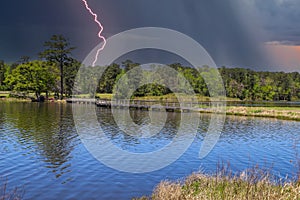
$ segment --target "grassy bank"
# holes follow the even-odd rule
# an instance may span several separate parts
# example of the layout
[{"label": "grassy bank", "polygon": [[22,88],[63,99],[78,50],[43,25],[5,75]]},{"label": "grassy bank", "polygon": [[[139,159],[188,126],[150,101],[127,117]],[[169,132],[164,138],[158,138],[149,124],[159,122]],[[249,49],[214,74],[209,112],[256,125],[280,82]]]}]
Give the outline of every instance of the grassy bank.
[{"label": "grassy bank", "polygon": [[300,199],[300,182],[287,182],[280,184],[275,184],[269,174],[256,169],[253,171],[247,171],[235,176],[220,174],[213,176],[209,176],[201,173],[193,174],[182,181],[173,182],[167,181],[163,181],[154,189],[153,194],[149,197],[145,196],[140,198],[133,198],[136,200],[146,200],[150,199],[157,200],[162,200],[166,199],[171,200],[179,200],[214,199],[234,200],[238,199],[241,200],[245,199],[257,200],[261,200],[265,199],[272,200]]},{"label": "grassy bank", "polygon": [[14,98],[8,97],[6,98],[0,98],[0,102],[31,102],[31,99],[25,98]]},{"label": "grassy bank", "polygon": [[246,116],[261,117],[265,117],[281,119],[290,120],[295,120],[300,121],[300,107],[251,107],[235,106],[231,106],[226,108],[226,113],[229,115]]},{"label": "grassy bank", "polygon": [[[229,115],[243,116],[262,117],[275,118],[280,119],[291,120],[295,120],[300,121],[300,107],[262,107],[240,106],[227,106],[226,109],[226,114]],[[168,94],[170,95],[158,96],[151,96],[139,97],[135,97],[135,100],[158,101],[167,101],[172,102],[172,101],[176,102],[177,100],[175,95],[173,94]],[[198,95],[196,95],[197,101],[202,102],[209,102],[211,98]],[[110,99],[112,98],[112,94],[97,94],[98,97],[104,99]],[[229,102],[231,101],[235,101],[237,102],[241,100],[230,98],[225,99]],[[200,111],[203,112],[210,113],[209,109],[208,109],[204,111]],[[187,101],[191,101],[189,97],[187,97]],[[202,105],[203,108],[206,105]]]},{"label": "grassy bank", "polygon": [[[11,103],[23,102],[27,102],[29,103],[33,101],[29,98],[18,98],[8,97],[6,98],[0,98],[0,102]],[[61,103],[66,103],[66,100],[47,100],[49,101],[45,101],[45,103],[49,102],[50,104],[50,102]]]},{"label": "grassy bank", "polygon": [[[295,120],[300,121],[300,107],[268,107],[270,106],[262,107],[238,106],[226,106],[226,114],[229,115],[243,116],[262,117],[275,118],[280,119],[291,120]],[[169,94],[171,95],[157,96],[135,97],[134,100],[155,101],[160,101],[175,102],[178,100],[174,94]],[[31,99],[14,98],[10,98],[8,92],[4,93],[0,93],[3,96],[0,101],[17,102],[30,102]],[[211,100],[207,97],[196,95],[195,101],[204,102],[208,102]],[[111,99],[113,94],[97,94],[96,96],[102,99]],[[78,95],[77,98],[89,98],[89,95]],[[209,108],[208,105],[203,104],[200,108]],[[201,111],[202,112],[208,113],[212,112],[209,109]],[[239,101],[236,99],[226,99],[228,102],[233,101]],[[192,99],[189,97],[185,97],[187,98],[182,100],[190,101]],[[57,102],[61,102],[65,103],[65,101],[54,101]]]},{"label": "grassy bank", "polygon": [[[25,94],[10,92],[12,91],[0,91],[0,102],[12,102],[10,103],[19,102],[32,102],[32,99],[36,99],[36,97],[34,93],[29,93],[25,95]],[[49,101],[44,101],[47,102],[53,102],[62,103],[66,103],[66,100],[55,100],[54,93],[51,93],[48,95]],[[41,95],[46,96],[46,93],[42,93]]]},{"label": "grassy bank", "polygon": [[[177,101],[177,97],[173,94],[166,94],[168,95],[156,96],[148,96],[138,97],[134,97],[135,100],[154,101],[164,101],[175,102]],[[179,95],[181,94],[178,94],[180,98],[182,98],[183,101],[187,101],[190,102],[191,100],[191,99],[195,101],[204,102],[202,101],[207,102],[215,99],[205,96],[197,95],[193,96],[189,96],[185,94]],[[104,99],[110,99],[114,96],[111,94],[96,94],[97,97]],[[240,101],[239,99],[233,98],[226,98],[226,101]],[[216,100],[221,100],[219,99],[218,99]]]},{"label": "grassy bank", "polygon": [[[276,119],[293,120],[300,121],[300,107],[279,107],[272,106],[274,107],[267,106],[263,107],[263,106],[259,107],[243,106],[227,106],[226,109],[226,114],[229,115],[244,116],[257,117],[278,118]],[[138,100],[171,101],[175,101],[177,100],[175,96],[173,95],[164,95],[166,96],[158,97],[140,97],[134,98]],[[202,102],[208,102],[210,101],[209,97],[197,96],[197,101]],[[237,102],[241,100],[233,99],[227,99],[226,98],[227,102],[228,102],[232,101]],[[213,112],[208,109],[200,112],[210,113]],[[208,105],[203,104],[200,108],[209,108]]]}]

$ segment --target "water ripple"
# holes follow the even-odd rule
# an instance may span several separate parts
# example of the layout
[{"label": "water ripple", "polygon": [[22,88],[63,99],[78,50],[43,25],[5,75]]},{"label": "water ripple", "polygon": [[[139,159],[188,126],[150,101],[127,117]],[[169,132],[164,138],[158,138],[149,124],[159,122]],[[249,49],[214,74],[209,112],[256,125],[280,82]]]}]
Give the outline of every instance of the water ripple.
[{"label": "water ripple", "polygon": [[[10,103],[12,104],[0,103],[0,177],[7,177],[11,186],[24,186],[25,192],[25,199],[129,199],[134,196],[140,196],[146,194],[150,194],[154,186],[163,179],[177,179],[188,175],[194,171],[201,170],[213,173],[220,161],[230,162],[231,168],[236,172],[244,170],[257,164],[271,170],[276,176],[283,177],[287,175],[291,178],[297,171],[296,153],[300,153],[300,122],[248,117],[227,117],[225,125],[220,139],[213,151],[204,159],[200,160],[198,155],[203,139],[206,134],[210,121],[211,114],[201,114],[201,118],[196,139],[186,153],[170,166],[155,172],[143,174],[129,174],[116,171],[105,166],[92,157],[80,141],[75,129],[70,105],[50,104]],[[159,149],[170,143],[176,134],[180,121],[180,116],[177,112],[168,114],[168,119],[162,130],[153,137],[143,139],[128,135],[118,128],[109,109],[97,109],[98,120],[106,134],[114,144],[127,151],[143,153]],[[134,111],[130,114],[136,124],[145,125],[149,123],[149,113]]]}]

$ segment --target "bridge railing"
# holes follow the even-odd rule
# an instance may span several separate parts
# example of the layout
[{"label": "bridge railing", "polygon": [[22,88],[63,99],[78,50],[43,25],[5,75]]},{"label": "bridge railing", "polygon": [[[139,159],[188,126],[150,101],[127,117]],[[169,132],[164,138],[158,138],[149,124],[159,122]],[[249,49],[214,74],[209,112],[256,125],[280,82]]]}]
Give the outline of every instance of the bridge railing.
[{"label": "bridge railing", "polygon": [[160,107],[176,109],[201,109],[205,110],[206,109],[210,109],[212,106],[215,107],[219,105],[223,105],[223,102],[201,102],[195,101],[189,102],[161,101],[163,100],[158,101],[150,100],[136,100],[120,99],[116,100],[102,99],[98,99],[95,104],[106,106],[104,105],[111,106],[132,107]]}]

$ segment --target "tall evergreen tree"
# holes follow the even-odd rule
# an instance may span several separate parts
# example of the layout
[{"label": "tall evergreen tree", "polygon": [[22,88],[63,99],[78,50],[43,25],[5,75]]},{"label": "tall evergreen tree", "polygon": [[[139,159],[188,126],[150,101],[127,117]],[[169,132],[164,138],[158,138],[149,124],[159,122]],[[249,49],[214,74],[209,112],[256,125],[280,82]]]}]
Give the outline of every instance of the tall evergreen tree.
[{"label": "tall evergreen tree", "polygon": [[67,63],[71,61],[71,52],[76,48],[74,47],[70,47],[70,44],[68,40],[62,35],[53,35],[50,39],[50,40],[45,42],[44,45],[47,48],[42,52],[40,53],[40,57],[43,58],[52,63],[56,63],[59,67],[60,71],[60,99],[63,99],[64,89],[64,68],[67,64]]}]

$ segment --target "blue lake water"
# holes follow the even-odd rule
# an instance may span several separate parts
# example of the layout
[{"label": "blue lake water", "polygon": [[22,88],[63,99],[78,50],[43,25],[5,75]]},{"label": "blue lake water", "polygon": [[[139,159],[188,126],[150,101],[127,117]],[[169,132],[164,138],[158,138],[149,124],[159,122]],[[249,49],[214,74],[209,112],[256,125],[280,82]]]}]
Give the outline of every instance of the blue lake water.
[{"label": "blue lake water", "polygon": [[[22,187],[24,191],[24,199],[130,199],[134,197],[151,194],[154,187],[162,180],[175,180],[183,178],[194,172],[201,171],[207,173],[214,173],[220,162],[230,163],[231,169],[235,172],[239,172],[256,165],[268,169],[276,176],[282,178],[286,177],[290,179],[296,175],[298,169],[296,156],[300,153],[300,122],[271,119],[227,116],[221,136],[215,147],[205,159],[199,159],[199,153],[211,116],[207,114],[201,114],[200,125],[194,141],[188,149],[180,158],[170,165],[157,171],[139,174],[121,172],[106,166],[93,157],[81,142],[75,128],[71,105],[56,104],[20,103],[0,103],[0,179],[7,180],[9,189],[16,187]],[[96,108],[98,119],[107,137],[111,139],[114,144],[127,151],[134,152],[148,152],[162,147],[170,142],[174,138],[178,124],[181,120],[180,113],[169,113],[165,127],[156,135],[150,138],[140,139],[127,135],[117,127],[110,110],[102,108]],[[132,111],[131,116],[136,124],[148,123],[149,119],[148,111]]]}]

